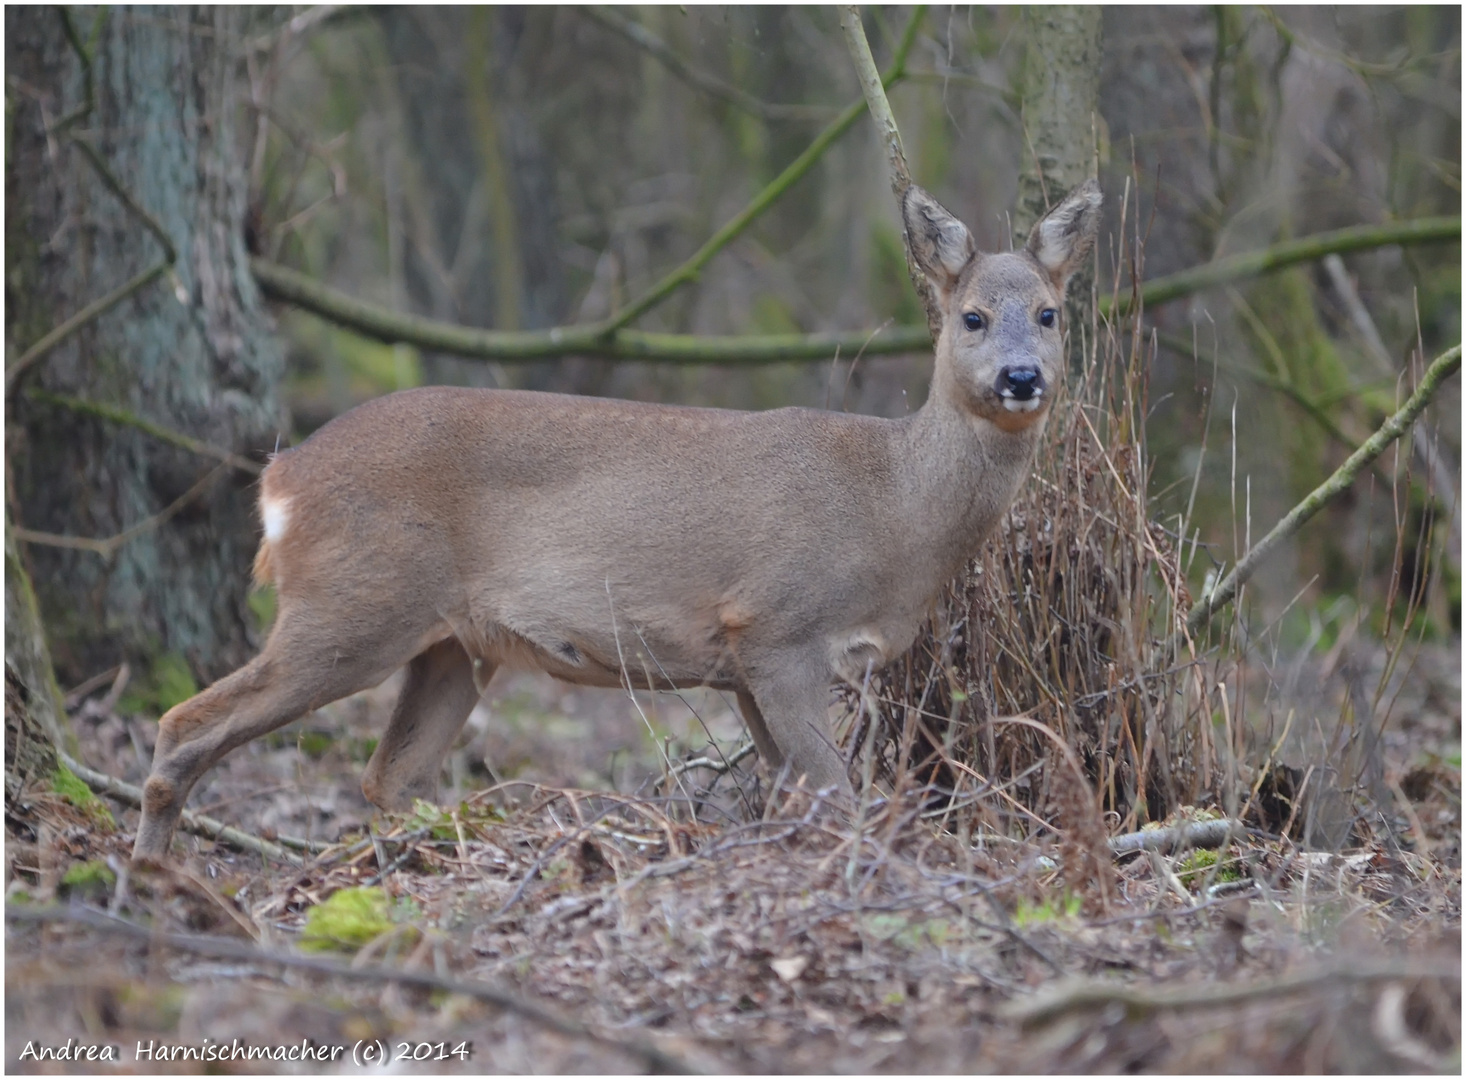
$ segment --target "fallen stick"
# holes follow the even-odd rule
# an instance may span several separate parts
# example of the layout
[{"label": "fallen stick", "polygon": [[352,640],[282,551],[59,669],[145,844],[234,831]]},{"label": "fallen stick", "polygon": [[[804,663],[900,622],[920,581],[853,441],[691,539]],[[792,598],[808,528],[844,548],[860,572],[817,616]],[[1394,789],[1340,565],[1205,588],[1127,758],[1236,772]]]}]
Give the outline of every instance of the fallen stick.
[{"label": "fallen stick", "polygon": [[1369,961],[1352,960],[1345,964],[1332,964],[1259,982],[1163,986],[1152,991],[1106,982],[1077,982],[1025,1000],[1011,1002],[998,1011],[1002,1017],[1030,1027],[1072,1011],[1117,1002],[1131,1011],[1149,1012],[1172,1011],[1252,1002],[1302,992],[1323,984],[1354,983],[1416,978],[1460,979],[1460,960],[1433,960],[1418,958]]},{"label": "fallen stick", "polygon": [[[185,809],[181,815],[180,828],[205,838],[223,842],[265,857],[299,866],[304,865],[304,859],[289,848],[312,853],[326,850],[329,845],[288,836],[278,837],[278,843],[267,840],[203,815]],[[68,769],[95,791],[102,792],[131,806],[141,809],[144,792],[136,786],[86,766],[67,755],[61,754],[61,760]]]},{"label": "fallen stick", "polygon": [[1117,856],[1143,851],[1165,854],[1189,848],[1218,848],[1230,842],[1230,838],[1241,837],[1247,832],[1242,823],[1229,819],[1210,819],[1184,822],[1178,825],[1129,833],[1111,838],[1108,843],[1113,855]]},{"label": "fallen stick", "polygon": [[211,936],[158,931],[87,908],[7,904],[5,911],[7,921],[38,923],[67,922],[161,946],[219,959],[270,964],[356,982],[375,983],[397,983],[476,998],[521,1016],[558,1033],[601,1043],[643,1060],[655,1072],[663,1074],[691,1074],[699,1072],[689,1064],[643,1040],[616,1038],[526,999],[522,992],[499,988],[483,982],[452,979],[430,973],[378,966],[352,967],[348,962],[266,950],[238,940]]}]

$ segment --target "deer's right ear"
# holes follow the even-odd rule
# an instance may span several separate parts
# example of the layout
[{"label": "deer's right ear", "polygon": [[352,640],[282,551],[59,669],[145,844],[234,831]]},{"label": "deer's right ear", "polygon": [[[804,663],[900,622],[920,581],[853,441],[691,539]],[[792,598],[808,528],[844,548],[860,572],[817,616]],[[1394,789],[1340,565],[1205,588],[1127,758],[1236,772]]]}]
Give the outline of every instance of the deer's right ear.
[{"label": "deer's right ear", "polygon": [[914,259],[945,300],[955,285],[959,275],[976,253],[975,243],[967,227],[920,187],[914,184],[906,190],[902,205],[905,230]]}]

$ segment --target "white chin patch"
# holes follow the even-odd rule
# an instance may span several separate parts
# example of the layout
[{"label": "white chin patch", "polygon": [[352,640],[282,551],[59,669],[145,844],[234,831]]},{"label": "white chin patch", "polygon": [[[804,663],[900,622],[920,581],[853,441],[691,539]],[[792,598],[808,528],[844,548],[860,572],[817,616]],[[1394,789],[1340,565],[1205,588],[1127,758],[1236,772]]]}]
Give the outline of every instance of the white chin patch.
[{"label": "white chin patch", "polygon": [[1004,396],[1003,401],[1004,408],[1009,412],[1018,413],[1023,413],[1035,411],[1041,407],[1043,399],[1041,395],[1036,395],[1026,400],[1020,400],[1014,397]]}]

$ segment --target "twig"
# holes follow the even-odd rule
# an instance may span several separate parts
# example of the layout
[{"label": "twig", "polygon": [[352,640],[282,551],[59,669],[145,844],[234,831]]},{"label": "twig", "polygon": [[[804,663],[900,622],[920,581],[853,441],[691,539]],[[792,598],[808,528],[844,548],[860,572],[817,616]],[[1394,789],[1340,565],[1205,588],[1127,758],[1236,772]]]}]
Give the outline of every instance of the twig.
[{"label": "twig", "polygon": [[[1428,217],[1382,225],[1360,225],[1317,234],[1277,244],[1261,250],[1222,258],[1203,265],[1142,283],[1138,293],[1141,304],[1147,308],[1217,286],[1262,275],[1297,263],[1316,260],[1329,254],[1377,248],[1384,246],[1459,241],[1461,234],[1461,217]],[[1102,316],[1127,314],[1134,300],[1128,291],[1119,297],[1100,296],[1099,310]]]},{"label": "twig", "polygon": [[[864,31],[859,6],[841,6],[840,20],[868,109],[875,123],[887,155],[892,190],[900,211],[906,193],[912,183],[899,132]],[[924,309],[933,343],[940,337],[943,318],[934,290],[914,259],[909,237],[903,228],[903,247],[908,273]]]},{"label": "twig", "polygon": [[1225,579],[1193,607],[1187,618],[1187,632],[1195,636],[1214,613],[1234,598],[1239,587],[1249,579],[1263,559],[1352,484],[1357,475],[1410,427],[1415,419],[1432,400],[1441,382],[1460,369],[1462,349],[1459,344],[1436,358],[1407,402],[1394,414],[1324,482],[1285,515],[1238,563]]},{"label": "twig", "polygon": [[[269,858],[299,866],[304,864],[304,859],[285,848],[316,853],[331,846],[293,837],[279,836],[273,843],[206,816],[184,809],[179,826],[187,831],[206,838],[227,843]],[[134,785],[88,767],[64,753],[59,753],[60,759],[68,769],[95,791],[102,792],[130,806],[141,808],[143,801],[143,791]]]},{"label": "twig", "polygon": [[172,240],[159,222],[134,199],[113,173],[96,149],[82,135],[72,134],[69,139],[79,148],[107,189],[117,198],[119,202],[151,232],[164,249],[166,263],[171,266],[176,260],[177,254]]},{"label": "twig", "polygon": [[1112,853],[1117,856],[1140,851],[1167,853],[1192,848],[1216,848],[1230,842],[1230,838],[1245,836],[1246,828],[1242,823],[1227,818],[1186,822],[1173,826],[1130,833],[1110,838],[1108,843]]},{"label": "twig", "polygon": [[17,540],[35,545],[89,551],[108,559],[112,558],[118,549],[140,536],[163,525],[212,484],[223,472],[227,466],[220,464],[207,472],[191,487],[160,512],[115,535],[100,539],[49,533],[14,526],[11,531]]},{"label": "twig", "polygon": [[[1344,305],[1369,357],[1373,360],[1380,374],[1393,380],[1397,375],[1397,369],[1372,317],[1359,294],[1340,256],[1335,253],[1324,257],[1323,265],[1333,287]],[[1416,420],[1411,445],[1436,486],[1436,496],[1449,510],[1451,516],[1447,550],[1452,552],[1459,551],[1461,532],[1461,509],[1456,480],[1435,446],[1435,442],[1425,424]]]},{"label": "twig", "polygon": [[447,978],[426,972],[384,967],[379,965],[356,967],[338,960],[265,950],[237,940],[206,935],[161,932],[84,907],[61,908],[6,904],[6,920],[33,923],[67,922],[161,946],[220,959],[279,966],[362,983],[396,983],[475,998],[524,1017],[549,1029],[571,1037],[588,1039],[609,1046],[645,1061],[655,1072],[666,1074],[690,1074],[700,1072],[687,1063],[643,1040],[616,1038],[528,1000],[522,991],[502,989],[483,982]]},{"label": "twig", "polygon": [[[668,274],[619,314],[600,327],[601,334],[608,334],[627,326],[684,284],[696,279],[705,265],[812,168],[828,148],[853,125],[866,108],[864,98],[846,107],[779,176],[769,183],[743,210],[720,229],[691,257]],[[906,59],[925,11],[923,6],[914,9],[893,57],[891,66],[882,81],[885,86],[893,85],[903,77]]]},{"label": "twig", "polygon": [[[486,331],[397,312],[358,300],[286,267],[256,258],[251,260],[251,269],[266,297],[292,304],[373,339],[389,343],[404,343],[437,352],[504,363],[529,362],[554,357],[578,355],[679,364],[761,365],[801,360],[826,360],[837,351],[853,353],[865,345],[872,332],[726,336],[711,337],[618,329],[608,336],[600,326],[565,326],[539,331]],[[865,352],[880,355],[915,352],[931,348],[927,328],[912,326],[879,331]]]},{"label": "twig", "polygon": [[121,408],[100,403],[53,393],[39,388],[33,388],[24,395],[34,400],[137,429],[157,439],[201,456],[212,458],[243,472],[258,476],[263,470],[263,466],[239,455],[213,446],[187,435],[162,426]]},{"label": "twig", "polygon": [[354,9],[350,5],[334,4],[319,4],[306,9],[276,29],[258,36],[246,44],[246,52],[268,52],[292,38],[327,23],[339,15],[351,13]]},{"label": "twig", "polygon": [[831,107],[767,103],[686,62],[669,46],[644,26],[620,14],[621,9],[602,5],[589,5],[576,9],[650,54],[675,75],[692,86],[749,114],[768,120],[827,120],[835,112]]},{"label": "twig", "polygon": [[1246,1003],[1303,992],[1320,985],[1349,982],[1371,982],[1407,978],[1460,979],[1460,962],[1405,957],[1393,960],[1356,960],[1253,983],[1166,986],[1150,991],[1108,982],[1084,982],[1060,988],[1034,998],[1010,1003],[1001,1012],[1004,1017],[1027,1026],[1039,1024],[1075,1010],[1115,1003],[1123,1004],[1128,1010],[1145,1012],[1199,1008]]},{"label": "twig", "polygon": [[5,372],[5,392],[8,397],[20,376],[44,356],[78,330],[169,271],[171,263],[165,262],[143,271],[118,288],[91,303],[58,325],[29,347]]},{"label": "twig", "polygon": [[754,754],[755,746],[750,740],[737,749],[731,756],[717,760],[704,756],[679,763],[671,768],[673,775],[680,776],[695,769],[709,769],[720,774],[728,773],[737,763]]}]

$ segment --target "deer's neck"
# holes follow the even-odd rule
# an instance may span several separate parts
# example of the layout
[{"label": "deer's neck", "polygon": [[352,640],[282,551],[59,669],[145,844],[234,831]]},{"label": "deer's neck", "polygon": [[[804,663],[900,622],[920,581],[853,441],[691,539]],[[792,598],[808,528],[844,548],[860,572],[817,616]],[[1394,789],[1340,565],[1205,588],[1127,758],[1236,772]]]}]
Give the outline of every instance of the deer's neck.
[{"label": "deer's neck", "polygon": [[908,422],[904,432],[907,468],[902,501],[914,542],[948,581],[968,559],[975,555],[1028,476],[1046,423],[1041,420],[1020,431],[1008,432],[960,407],[945,397],[934,395]]}]

